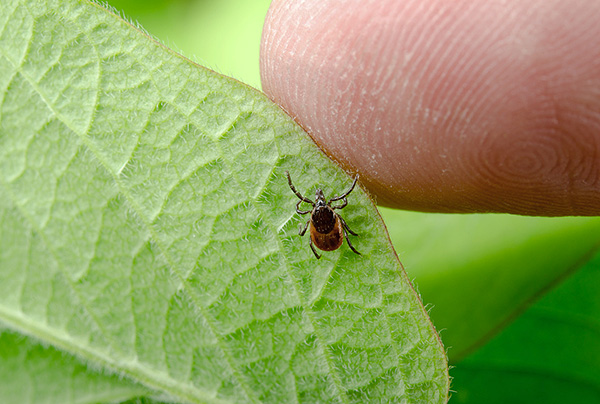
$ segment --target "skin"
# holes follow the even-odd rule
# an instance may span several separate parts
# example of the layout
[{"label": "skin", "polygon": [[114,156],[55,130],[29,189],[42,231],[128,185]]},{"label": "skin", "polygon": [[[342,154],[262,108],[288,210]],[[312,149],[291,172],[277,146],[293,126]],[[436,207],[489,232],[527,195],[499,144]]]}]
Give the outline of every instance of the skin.
[{"label": "skin", "polygon": [[351,173],[360,172],[362,182],[379,204],[391,207],[434,212],[504,212],[531,215],[600,215],[600,23],[600,3],[594,0],[569,1],[563,0],[345,0],[274,0],[264,26],[261,50],[262,89],[305,128],[317,144]]}]

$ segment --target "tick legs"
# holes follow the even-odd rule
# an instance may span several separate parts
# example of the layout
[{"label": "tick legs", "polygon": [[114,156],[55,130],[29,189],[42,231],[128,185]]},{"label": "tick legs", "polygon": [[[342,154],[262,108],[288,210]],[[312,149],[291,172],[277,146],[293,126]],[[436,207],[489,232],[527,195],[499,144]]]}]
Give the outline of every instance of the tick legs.
[{"label": "tick legs", "polygon": [[338,216],[338,217],[340,220],[345,230],[346,230],[351,234],[355,236],[358,236],[358,234],[352,231],[348,226],[344,219],[339,215]]},{"label": "tick legs", "polygon": [[348,232],[347,234],[346,229],[344,229],[344,231],[348,245],[353,252],[359,255],[361,255],[361,253],[356,250],[353,246],[351,242],[349,237],[348,236]]},{"label": "tick legs", "polygon": [[[308,220],[304,226],[305,227],[300,226],[299,231],[299,235],[302,236],[305,234],[311,221],[312,220]],[[321,255],[319,255],[314,247],[312,240],[313,239],[309,237],[309,243],[310,247],[317,259],[321,259]]]},{"label": "tick legs", "polygon": [[321,258],[321,254],[320,256],[315,249],[311,238],[309,238],[309,243],[310,247],[317,259],[319,259]]},{"label": "tick legs", "polygon": [[[302,236],[305,234],[311,221],[312,220],[308,220],[304,226],[300,226],[299,231],[299,235]],[[309,237],[309,243],[310,247],[317,259],[319,259],[322,257],[316,251],[312,242],[312,238]]]},{"label": "tick legs", "polygon": [[302,236],[305,234],[308,227],[311,221],[312,220],[308,220],[303,228],[302,227],[300,224],[299,231],[299,235]]},{"label": "tick legs", "polygon": [[[346,197],[352,192],[356,185],[359,175],[357,174],[351,187],[343,194],[339,196],[332,198],[328,201],[328,205],[329,204],[334,201],[343,200],[343,204],[341,206],[337,207],[331,207],[334,209],[340,209],[346,206],[347,202]],[[289,179],[289,174],[288,177]]]},{"label": "tick legs", "polygon": [[300,210],[300,204],[305,201],[303,200],[299,200],[296,206],[296,211],[297,213],[302,215],[307,214],[312,212],[312,209],[306,211]]},{"label": "tick legs", "polygon": [[[342,205],[336,206],[331,206],[331,208],[335,210],[336,209],[341,209],[347,206],[348,202],[346,198],[344,196]],[[329,201],[330,203],[332,202],[330,201]]]},{"label": "tick legs", "polygon": [[354,233],[348,226],[345,221],[342,217],[338,215],[338,217],[341,221],[345,237],[348,244],[348,245],[353,252],[359,255],[361,255],[361,253],[356,250],[353,246],[348,236],[348,232],[349,233],[355,236],[358,236],[358,234]]},{"label": "tick legs", "polygon": [[298,213],[303,214],[309,213],[311,211],[301,211],[299,210],[299,206],[301,202],[305,202],[311,204],[314,208],[314,202],[307,198],[302,195],[295,187],[292,182],[290,175],[288,171],[285,171],[288,181],[289,186],[290,188],[294,193],[301,201],[297,203],[297,209],[296,209]]}]

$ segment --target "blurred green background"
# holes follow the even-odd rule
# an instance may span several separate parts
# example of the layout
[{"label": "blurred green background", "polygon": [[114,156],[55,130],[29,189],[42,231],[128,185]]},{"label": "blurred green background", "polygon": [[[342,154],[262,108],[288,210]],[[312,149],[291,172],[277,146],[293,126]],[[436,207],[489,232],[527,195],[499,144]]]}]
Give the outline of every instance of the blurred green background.
[{"label": "blurred green background", "polygon": [[260,89],[259,56],[260,41],[263,23],[271,0],[111,0],[107,2],[124,18],[139,25],[167,46],[199,64],[248,84]]},{"label": "blurred green background", "polygon": [[[503,215],[447,215],[381,210],[396,251],[424,301],[448,351],[453,379],[453,403],[600,403],[600,257],[597,253],[600,242],[600,218],[544,218]],[[128,20],[139,24],[166,45],[202,65],[260,89],[259,52],[262,25],[271,0],[113,0],[108,3]]]}]

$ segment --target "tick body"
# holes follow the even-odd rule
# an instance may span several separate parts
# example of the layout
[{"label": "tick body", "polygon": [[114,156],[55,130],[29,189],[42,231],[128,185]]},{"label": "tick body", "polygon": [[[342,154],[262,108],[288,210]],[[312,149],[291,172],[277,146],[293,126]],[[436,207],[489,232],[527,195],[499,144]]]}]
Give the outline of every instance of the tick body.
[{"label": "tick body", "polygon": [[[315,246],[322,251],[332,251],[337,249],[343,244],[344,236],[350,248],[356,254],[360,254],[352,245],[348,235],[349,234],[357,236],[348,226],[344,220],[335,210],[344,208],[347,204],[347,196],[353,191],[358,179],[358,174],[357,174],[351,187],[342,195],[326,200],[321,189],[316,189],[315,201],[310,200],[297,191],[293,184],[288,171],[286,171],[289,187],[300,200],[296,206],[296,212],[301,215],[310,214],[310,218],[303,227],[300,228],[299,235],[302,237],[310,226],[309,234],[310,238],[309,243],[310,247],[317,259],[321,257],[316,251]],[[300,210],[300,204],[304,202],[311,205],[313,209],[307,210]],[[332,206],[332,202],[342,201],[341,205],[336,206]]]}]

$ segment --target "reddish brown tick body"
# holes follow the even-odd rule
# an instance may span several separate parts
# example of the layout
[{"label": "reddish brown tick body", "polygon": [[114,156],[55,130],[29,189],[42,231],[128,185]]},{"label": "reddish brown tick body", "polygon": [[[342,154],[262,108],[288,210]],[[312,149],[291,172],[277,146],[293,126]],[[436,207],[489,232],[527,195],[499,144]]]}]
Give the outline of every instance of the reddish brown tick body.
[{"label": "reddish brown tick body", "polygon": [[[347,197],[353,190],[358,180],[358,173],[350,189],[343,194],[327,201],[321,189],[316,189],[316,198],[314,202],[300,194],[293,185],[288,171],[286,171],[289,186],[294,193],[300,200],[296,206],[296,212],[301,215],[310,214],[310,218],[303,227],[300,228],[299,235],[303,236],[310,225],[310,238],[309,243],[310,247],[317,259],[321,257],[315,250],[315,246],[321,250],[326,251],[332,251],[338,249],[342,244],[345,236],[350,249],[357,254],[361,255],[352,245],[347,233],[357,236],[348,226],[343,218],[333,210],[343,208],[348,204]],[[312,209],[304,211],[299,208],[302,202],[312,205]],[[342,204],[338,206],[332,206],[331,203],[342,199]]]}]

